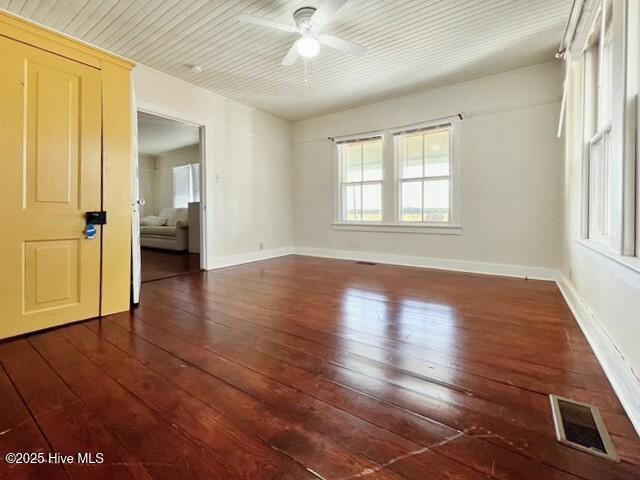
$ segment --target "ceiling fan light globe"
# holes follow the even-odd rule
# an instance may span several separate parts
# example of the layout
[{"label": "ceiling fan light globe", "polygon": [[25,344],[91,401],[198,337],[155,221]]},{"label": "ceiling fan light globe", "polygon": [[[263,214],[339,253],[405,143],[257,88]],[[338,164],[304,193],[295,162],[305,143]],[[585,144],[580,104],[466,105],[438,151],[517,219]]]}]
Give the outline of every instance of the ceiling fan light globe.
[{"label": "ceiling fan light globe", "polygon": [[310,35],[305,35],[300,38],[297,42],[296,47],[299,55],[306,58],[311,58],[316,56],[319,52],[320,48],[320,44],[318,40],[314,37]]}]

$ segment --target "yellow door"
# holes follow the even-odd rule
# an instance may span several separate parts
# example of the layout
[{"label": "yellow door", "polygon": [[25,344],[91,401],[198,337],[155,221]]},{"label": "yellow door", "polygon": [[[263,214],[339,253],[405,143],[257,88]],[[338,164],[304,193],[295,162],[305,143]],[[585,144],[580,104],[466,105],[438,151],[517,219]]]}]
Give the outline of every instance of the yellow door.
[{"label": "yellow door", "polygon": [[101,91],[100,72],[94,68],[0,36],[0,240],[0,339],[65,323],[98,316],[100,299],[101,242],[99,226],[95,240],[85,237],[85,212],[101,210]]}]

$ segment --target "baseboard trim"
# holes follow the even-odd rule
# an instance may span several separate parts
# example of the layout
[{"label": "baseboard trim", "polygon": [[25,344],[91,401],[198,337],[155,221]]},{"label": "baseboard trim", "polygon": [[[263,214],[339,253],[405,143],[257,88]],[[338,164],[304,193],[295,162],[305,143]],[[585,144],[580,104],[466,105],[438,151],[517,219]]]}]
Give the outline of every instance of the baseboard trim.
[{"label": "baseboard trim", "polygon": [[294,250],[293,247],[282,247],[282,248],[263,250],[214,258],[207,267],[207,270],[212,270],[259,261],[293,254]]},{"label": "baseboard trim", "polygon": [[635,429],[640,435],[640,379],[618,349],[611,338],[604,329],[598,318],[585,301],[576,291],[568,280],[562,276],[557,282],[559,288],[580,327],[587,339],[598,360]]},{"label": "baseboard trim", "polygon": [[559,271],[551,268],[492,263],[442,258],[424,257],[341,250],[307,247],[294,247],[293,254],[346,260],[365,261],[395,265],[437,269],[470,273],[493,275],[555,281],[560,277]]}]

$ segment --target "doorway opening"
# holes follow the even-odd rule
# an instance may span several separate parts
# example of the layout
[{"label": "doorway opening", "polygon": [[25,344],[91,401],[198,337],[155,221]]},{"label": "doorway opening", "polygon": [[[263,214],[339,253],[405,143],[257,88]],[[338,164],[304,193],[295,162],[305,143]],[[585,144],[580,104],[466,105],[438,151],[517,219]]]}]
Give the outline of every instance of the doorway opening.
[{"label": "doorway opening", "polygon": [[204,227],[203,138],[201,126],[143,111],[138,111],[138,171],[139,187],[141,274],[142,283],[200,271],[203,269],[203,256],[205,243]]}]

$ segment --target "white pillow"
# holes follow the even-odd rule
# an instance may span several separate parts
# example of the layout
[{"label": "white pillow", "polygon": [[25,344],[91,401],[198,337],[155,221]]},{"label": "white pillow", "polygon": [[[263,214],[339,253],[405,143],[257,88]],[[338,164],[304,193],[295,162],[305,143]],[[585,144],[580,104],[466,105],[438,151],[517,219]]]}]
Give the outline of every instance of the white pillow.
[{"label": "white pillow", "polygon": [[160,217],[166,218],[168,220],[167,221],[166,225],[174,227],[176,223],[176,210],[178,209],[169,207],[167,208],[163,208],[160,212]]},{"label": "white pillow", "polygon": [[151,215],[145,217],[141,219],[140,224],[143,226],[162,226],[166,225],[167,221],[167,218],[156,216]]}]

